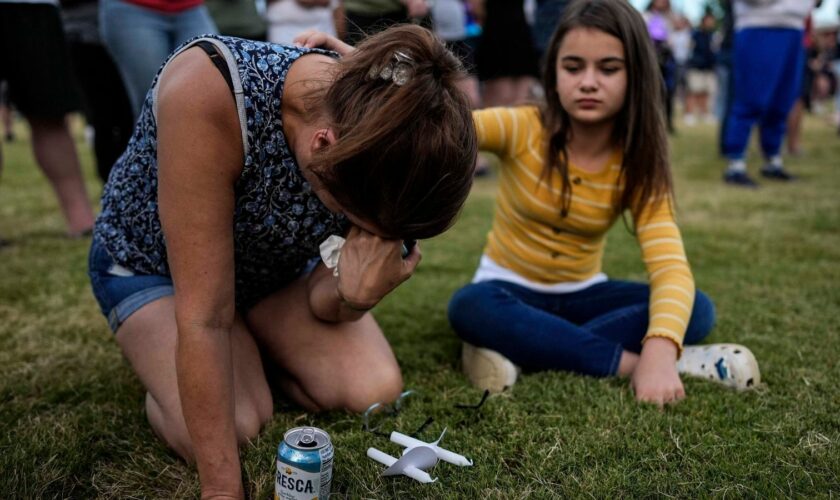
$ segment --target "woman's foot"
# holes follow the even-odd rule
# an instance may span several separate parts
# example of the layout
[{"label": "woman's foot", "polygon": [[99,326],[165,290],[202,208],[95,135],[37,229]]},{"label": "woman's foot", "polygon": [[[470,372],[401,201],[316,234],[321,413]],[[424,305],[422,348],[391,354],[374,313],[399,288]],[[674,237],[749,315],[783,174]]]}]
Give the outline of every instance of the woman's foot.
[{"label": "woman's foot", "polygon": [[462,369],[472,384],[481,389],[488,390],[495,393],[500,392],[514,384],[520,371],[520,369],[509,360],[497,352],[488,349],[476,347],[467,343],[463,343],[462,358]]},{"label": "woman's foot", "polygon": [[749,349],[741,345],[733,344],[711,344],[698,346],[686,346],[680,359],[677,364],[678,373],[704,378],[718,382],[726,386],[741,390],[757,386],[761,382],[759,367],[755,357]]}]

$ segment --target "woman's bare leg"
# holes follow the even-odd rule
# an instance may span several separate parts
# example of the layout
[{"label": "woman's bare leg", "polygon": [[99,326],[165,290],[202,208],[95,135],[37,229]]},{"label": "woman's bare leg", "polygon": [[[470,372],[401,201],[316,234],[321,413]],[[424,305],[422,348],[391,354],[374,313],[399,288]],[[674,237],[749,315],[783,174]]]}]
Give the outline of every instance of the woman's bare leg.
[{"label": "woman's bare leg", "polygon": [[[124,354],[147,391],[146,400],[147,417],[154,430],[161,439],[181,456],[191,462],[193,458],[192,444],[181,409],[175,362],[177,331],[173,298],[169,296],[148,304],[130,316],[118,330],[116,338]],[[241,444],[255,437],[274,412],[270,390],[265,377],[257,345],[241,319],[237,317],[230,338],[234,374],[235,420],[238,438]]]},{"label": "woman's bare leg", "polygon": [[311,410],[334,409],[342,408],[358,412],[363,411],[375,402],[393,401],[399,396],[403,385],[399,367],[391,349],[381,330],[370,313],[355,322],[327,323],[313,316],[310,310],[305,279],[300,279],[257,304],[247,315],[246,322],[263,349],[283,371],[284,375],[277,381],[287,394],[304,407]]}]

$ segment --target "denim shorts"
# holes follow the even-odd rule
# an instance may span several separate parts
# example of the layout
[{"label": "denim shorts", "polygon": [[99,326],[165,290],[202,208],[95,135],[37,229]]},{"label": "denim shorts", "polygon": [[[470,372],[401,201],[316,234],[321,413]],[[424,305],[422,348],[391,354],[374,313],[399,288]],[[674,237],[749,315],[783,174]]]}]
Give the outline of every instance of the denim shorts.
[{"label": "denim shorts", "polygon": [[93,292],[102,312],[107,319],[111,330],[115,333],[124,321],[132,314],[144,306],[158,299],[175,294],[171,277],[159,275],[145,275],[137,274],[115,263],[102,244],[94,238],[89,255],[89,268],[88,272],[91,282]]}]

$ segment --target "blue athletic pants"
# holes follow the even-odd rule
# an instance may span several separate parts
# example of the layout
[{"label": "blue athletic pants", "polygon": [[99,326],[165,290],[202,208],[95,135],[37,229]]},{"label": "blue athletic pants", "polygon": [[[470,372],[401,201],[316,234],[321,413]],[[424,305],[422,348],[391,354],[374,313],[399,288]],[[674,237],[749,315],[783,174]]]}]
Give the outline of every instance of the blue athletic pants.
[{"label": "blue athletic pants", "polygon": [[803,30],[779,28],[747,28],[737,32],[735,36],[732,69],[734,96],[726,122],[723,141],[723,152],[728,159],[738,160],[744,158],[752,128],[757,123],[760,128],[761,149],[768,159],[779,154],[786,129],[787,115],[801,92],[803,57]]}]

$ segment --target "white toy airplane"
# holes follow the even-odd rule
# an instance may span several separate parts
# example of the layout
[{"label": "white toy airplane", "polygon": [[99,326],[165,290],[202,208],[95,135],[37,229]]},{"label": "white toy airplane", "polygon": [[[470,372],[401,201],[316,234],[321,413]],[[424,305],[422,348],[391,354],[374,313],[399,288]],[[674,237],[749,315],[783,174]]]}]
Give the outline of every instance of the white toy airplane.
[{"label": "white toy airplane", "polygon": [[404,455],[399,460],[381,451],[372,447],[367,450],[367,456],[389,467],[383,472],[382,476],[405,475],[422,483],[428,483],[435,482],[438,478],[433,478],[426,472],[422,469],[428,469],[432,467],[437,463],[438,459],[433,449],[428,446],[418,446],[405,451]]},{"label": "white toy airplane", "polygon": [[473,462],[463,456],[437,446],[446,432],[445,428],[440,437],[432,443],[427,443],[395,431],[390,434],[391,441],[406,447],[402,457],[397,459],[375,448],[368,448],[367,456],[389,467],[383,472],[383,476],[405,475],[423,483],[435,482],[437,478],[432,478],[425,470],[434,466],[439,459],[460,466],[472,466]]},{"label": "white toy airplane", "polygon": [[419,446],[427,446],[432,448],[439,459],[452,464],[460,466],[472,466],[473,462],[462,455],[457,454],[448,450],[439,447],[438,444],[442,439],[446,431],[446,427],[439,438],[435,441],[431,443],[427,443],[395,431],[391,433],[390,438],[392,442],[399,444],[409,449]]}]

